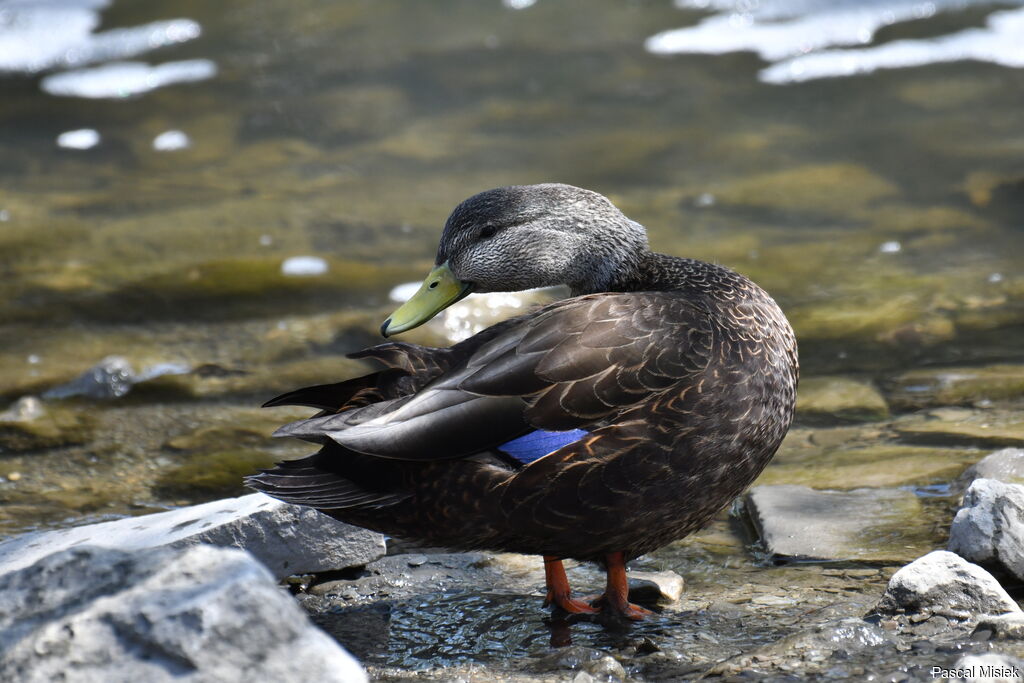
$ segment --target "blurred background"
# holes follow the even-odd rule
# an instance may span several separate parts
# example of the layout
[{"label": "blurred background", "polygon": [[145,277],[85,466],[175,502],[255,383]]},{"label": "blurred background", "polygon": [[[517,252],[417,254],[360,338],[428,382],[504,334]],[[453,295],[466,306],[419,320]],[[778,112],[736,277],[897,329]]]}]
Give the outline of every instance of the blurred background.
[{"label": "blurred background", "polygon": [[[362,369],[342,354],[379,341],[376,329],[402,293],[392,288],[426,274],[446,215],[463,198],[496,185],[558,181],[598,190],[647,227],[656,250],[723,263],[753,277],[779,300],[797,330],[804,370],[799,422],[761,483],[805,483],[823,488],[908,487],[925,499],[942,498],[956,474],[993,447],[1024,444],[1024,2],[767,0],[446,0],[428,3],[393,0],[226,0],[222,2],[109,0],[0,0],[0,536],[241,494],[241,475],[308,448],[267,438],[276,425],[305,411],[257,409],[259,403],[293,387],[342,379]],[[443,345],[527,304],[528,296],[469,299],[445,319],[405,338]],[[927,546],[944,532],[919,514],[899,529]]]}]

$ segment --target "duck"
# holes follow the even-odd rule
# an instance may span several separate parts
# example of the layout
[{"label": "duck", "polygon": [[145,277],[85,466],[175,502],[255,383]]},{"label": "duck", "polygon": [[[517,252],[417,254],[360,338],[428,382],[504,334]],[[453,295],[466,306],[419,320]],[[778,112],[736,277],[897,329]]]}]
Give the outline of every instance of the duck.
[{"label": "duck", "polygon": [[[436,348],[392,340],[349,355],[373,363],[376,371],[357,378],[299,389],[266,402],[266,406],[299,405],[319,410],[314,416],[282,426],[274,435],[303,439],[320,447],[308,457],[281,463],[246,478],[249,487],[285,502],[312,507],[336,519],[393,536],[460,551],[489,550],[542,556],[548,605],[572,614],[601,614],[641,621],[652,612],[628,601],[626,563],[699,530],[752,483],[772,458],[792,423],[799,372],[796,336],[777,302],[750,279],[722,265],[651,251],[645,230],[601,194],[563,183],[500,187],[474,195],[456,206],[443,228],[433,268],[417,292],[381,324],[385,339],[419,326],[471,293],[506,292],[564,284],[571,296],[498,323],[450,347]],[[596,562],[606,573],[605,592],[592,600],[573,597],[562,561]]]}]

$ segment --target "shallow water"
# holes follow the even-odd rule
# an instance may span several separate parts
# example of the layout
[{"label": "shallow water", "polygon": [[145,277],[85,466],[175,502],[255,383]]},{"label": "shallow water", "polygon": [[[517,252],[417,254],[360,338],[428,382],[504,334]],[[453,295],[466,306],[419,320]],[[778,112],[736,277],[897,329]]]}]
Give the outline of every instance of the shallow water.
[{"label": "shallow water", "polygon": [[[915,520],[892,545],[942,545],[949,484],[966,465],[998,446],[1024,444],[1024,226],[1023,70],[993,61],[934,59],[930,65],[779,84],[764,76],[773,66],[751,51],[653,50],[652,37],[693,26],[714,40],[716,16],[746,28],[783,25],[770,60],[833,58],[835,49],[867,51],[909,41],[929,46],[1015,10],[1019,3],[931,3],[928,12],[903,3],[861,3],[874,34],[816,47],[800,44],[800,22],[837,22],[828,3],[634,2],[325,2],[69,2],[52,4],[66,23],[27,14],[24,5],[0,2],[0,225],[0,534],[146,511],[238,493],[241,473],[305,449],[266,438],[275,425],[299,414],[289,410],[257,411],[254,406],[281,391],[359,372],[342,354],[374,342],[393,287],[425,274],[445,216],[458,201],[485,187],[557,180],[600,190],[648,229],[657,250],[721,262],[753,277],[778,298],[798,331],[805,382],[799,423],[761,483],[802,483],[822,488],[909,487],[940,513]],[[487,615],[510,624],[498,644],[471,639],[465,646],[476,662],[505,656],[500,648],[547,636],[519,597],[455,596],[451,613]],[[492,313],[481,310],[407,335],[410,340],[441,344]],[[748,561],[742,538],[728,537],[710,566]],[[111,355],[120,374],[74,381]],[[839,375],[857,384],[839,397],[821,379]],[[373,661],[397,667],[404,639]],[[424,661],[456,661],[462,650],[423,652]],[[195,77],[155,87],[162,76],[184,73]],[[54,41],[33,39],[43,20]],[[112,59],[137,62],[105,74]],[[846,53],[853,66],[878,58]]]}]

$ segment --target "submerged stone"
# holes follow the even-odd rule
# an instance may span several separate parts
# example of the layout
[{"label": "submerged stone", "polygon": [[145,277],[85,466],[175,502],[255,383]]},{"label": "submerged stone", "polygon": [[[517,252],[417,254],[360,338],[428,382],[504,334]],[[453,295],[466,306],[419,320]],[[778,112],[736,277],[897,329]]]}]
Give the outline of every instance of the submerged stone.
[{"label": "submerged stone", "polygon": [[85,411],[61,405],[49,405],[32,396],[24,396],[0,414],[0,453],[26,452],[84,443],[92,439],[96,426],[96,420]]},{"label": "submerged stone", "polygon": [[904,560],[917,554],[931,542],[923,537],[917,521],[922,517],[921,503],[913,493],[899,489],[859,489],[847,492],[817,491],[802,485],[755,486],[745,497],[745,509],[767,554],[778,559],[795,560],[833,560],[888,562]]},{"label": "submerged stone", "polygon": [[891,182],[873,173],[865,167],[853,164],[837,163],[835,164],[809,165],[781,171],[775,171],[738,180],[714,190],[715,197],[720,203],[769,208],[789,212],[807,211],[816,213],[848,215],[864,208],[870,202],[897,194],[898,190]]},{"label": "submerged stone", "polygon": [[154,489],[159,496],[174,498],[187,497],[192,499],[206,497],[240,495],[246,493],[247,489],[243,482],[244,477],[264,468],[271,468],[275,462],[281,459],[279,455],[256,449],[242,447],[229,450],[213,452],[199,452],[188,455],[183,462],[164,471],[157,480]]},{"label": "submerged stone", "polygon": [[1024,365],[1011,365],[1007,364],[982,367],[960,367],[910,370],[893,379],[888,395],[896,408],[905,409],[942,405],[966,405],[985,400],[997,400],[1018,398],[1024,396]]},{"label": "submerged stone", "polygon": [[799,387],[796,407],[798,419],[805,421],[827,422],[832,421],[853,422],[883,420],[889,417],[889,409],[883,396],[871,383],[843,377],[811,377],[802,379]]},{"label": "submerged stone", "polygon": [[933,411],[922,417],[915,416],[895,422],[892,427],[901,440],[927,444],[960,445],[982,448],[991,447],[1024,445],[1024,421],[1016,410],[979,410],[978,411],[949,420],[943,419],[944,414]]},{"label": "submerged stone", "polygon": [[861,430],[850,433],[853,428],[841,427],[826,429],[794,429],[772,462],[757,480],[758,484],[800,484],[825,489],[851,489],[861,487],[883,488],[916,485],[920,486],[942,484],[954,479],[977,458],[977,452],[964,448],[947,448],[898,444],[882,440],[882,434],[876,430],[865,432]]}]

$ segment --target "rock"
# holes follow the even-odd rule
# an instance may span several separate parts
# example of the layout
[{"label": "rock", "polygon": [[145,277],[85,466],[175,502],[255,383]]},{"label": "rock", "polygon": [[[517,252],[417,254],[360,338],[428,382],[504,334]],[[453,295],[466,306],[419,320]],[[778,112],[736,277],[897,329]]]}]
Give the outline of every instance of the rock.
[{"label": "rock", "polygon": [[801,380],[797,400],[797,416],[804,421],[827,422],[853,422],[883,420],[889,417],[889,410],[885,400],[879,391],[870,383],[842,377],[812,377]]},{"label": "rock", "polygon": [[0,679],[34,682],[143,681],[149,682],[241,680],[365,682],[367,676],[358,663],[333,640],[313,626],[292,599],[279,589],[270,573],[248,554],[237,550],[200,546],[175,550],[165,549],[128,553],[117,550],[85,546],[49,555],[30,566],[0,576]]},{"label": "rock", "polygon": [[634,571],[629,574],[629,600],[636,602],[646,603],[663,602],[674,603],[680,599],[684,589],[684,578],[673,571]]},{"label": "rock", "polygon": [[981,654],[961,656],[955,663],[952,671],[945,672],[939,667],[932,667],[931,671],[932,677],[941,676],[950,681],[960,681],[994,683],[1003,682],[1012,683],[1024,680],[1024,660],[1001,653],[990,652]]},{"label": "rock", "polygon": [[993,479],[976,479],[965,492],[961,507],[957,512],[951,527],[948,549],[966,559],[1000,571],[1006,571],[1020,579],[1024,579],[1024,486],[1004,483]]},{"label": "rock", "polygon": [[263,562],[278,579],[293,574],[321,572],[365,564],[385,554],[384,538],[379,534],[342,523],[308,508],[288,505],[259,493],[237,498],[225,499],[171,511],[60,530],[25,534],[0,543],[0,573],[21,569],[54,552],[83,544],[127,550],[165,546],[184,547],[201,543],[246,549]]},{"label": "rock", "polygon": [[800,484],[825,489],[838,488],[842,489],[866,487],[883,488],[945,484],[960,475],[977,457],[976,451],[966,448],[943,448],[889,443],[877,431],[865,433],[844,443],[839,435],[831,434],[841,428],[807,430],[798,428],[791,431],[773,461],[757,481],[758,484]]},{"label": "rock", "polygon": [[44,402],[33,396],[23,396],[6,410],[0,413],[0,452],[19,452],[32,451],[85,443],[91,440],[95,432],[96,419],[83,411],[66,406],[47,406]]},{"label": "rock", "polygon": [[1024,445],[1024,422],[1019,413],[1012,410],[1008,411],[985,410],[979,411],[964,419],[949,421],[928,416],[923,418],[915,416],[893,423],[892,427],[901,440],[924,444],[932,444],[948,446],[957,445],[986,448]]},{"label": "rock", "polygon": [[804,213],[815,215],[848,215],[862,210],[866,204],[881,198],[895,195],[898,191],[892,183],[862,166],[851,164],[823,164],[802,166],[753,175],[713,189],[717,201],[726,206],[733,205],[768,208],[789,215]]},{"label": "rock", "polygon": [[799,559],[877,561],[901,561],[911,553],[922,551],[930,541],[926,538],[919,539],[905,532],[914,529],[913,520],[921,516],[921,503],[913,493],[899,489],[859,489],[847,492],[827,492],[796,485],[775,485],[754,487],[745,497],[745,509],[768,555]]},{"label": "rock", "polygon": [[583,670],[592,676],[591,680],[606,681],[622,681],[627,680],[627,675],[623,666],[617,660],[607,655],[599,659],[590,661],[583,664]]},{"label": "rock", "polygon": [[1024,484],[1024,449],[1018,448],[1005,448],[991,453],[967,469],[958,481],[965,487],[977,479],[992,479],[1007,483]]},{"label": "rock", "polygon": [[999,640],[1024,640],[1024,613],[1011,612],[1006,614],[990,616],[986,616],[980,620],[974,631],[975,637],[986,633],[988,638]]},{"label": "rock", "polygon": [[958,367],[935,369],[928,368],[911,370],[900,375],[894,379],[888,395],[895,408],[910,409],[935,405],[962,405],[984,400],[997,400],[1017,397],[1024,393],[1024,365],[992,365],[984,367]]},{"label": "rock", "polygon": [[891,578],[884,594],[876,609],[881,614],[891,615],[899,612],[930,615],[934,614],[960,620],[967,620],[984,615],[994,615],[1022,611],[993,577],[981,567],[970,563],[952,552],[936,550],[918,559],[897,571]]}]

